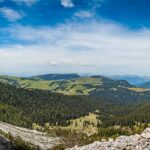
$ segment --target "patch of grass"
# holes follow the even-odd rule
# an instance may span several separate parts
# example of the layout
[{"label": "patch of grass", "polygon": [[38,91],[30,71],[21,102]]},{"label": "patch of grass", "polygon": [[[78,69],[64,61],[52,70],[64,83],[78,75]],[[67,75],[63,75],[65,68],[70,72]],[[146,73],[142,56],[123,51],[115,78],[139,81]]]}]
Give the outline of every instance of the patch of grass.
[{"label": "patch of grass", "polygon": [[[87,77],[70,80],[60,80],[52,81],[38,80],[34,80],[26,78],[22,78],[9,76],[0,76],[0,82],[6,83],[14,85],[18,87],[30,89],[34,89],[49,90],[53,92],[59,93],[67,95],[89,95],[89,91],[90,92],[96,89],[94,88],[97,86],[103,85],[101,79],[95,78],[93,78]],[[88,85],[89,85],[89,87],[85,86]]]},{"label": "patch of grass", "polygon": [[150,89],[140,88],[127,88],[130,90],[137,92],[141,92],[150,91]]},{"label": "patch of grass", "polygon": [[[92,135],[98,132],[97,124],[98,122],[97,115],[93,113],[89,113],[89,115],[75,119],[69,121],[70,124],[67,126],[50,126],[47,124],[45,125],[47,129],[53,130],[54,129],[58,130],[57,129],[67,130],[78,131],[84,133],[88,136]],[[39,125],[35,125],[35,123],[33,127],[35,129],[43,130],[43,128],[38,126]]]}]

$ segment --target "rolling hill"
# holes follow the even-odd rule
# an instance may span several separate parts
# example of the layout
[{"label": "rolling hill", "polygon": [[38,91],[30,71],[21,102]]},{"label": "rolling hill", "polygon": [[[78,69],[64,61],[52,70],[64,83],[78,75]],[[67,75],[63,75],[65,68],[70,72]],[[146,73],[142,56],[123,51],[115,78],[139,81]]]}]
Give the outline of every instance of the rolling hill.
[{"label": "rolling hill", "polygon": [[[134,92],[134,96],[126,92],[126,100],[123,101],[121,96],[118,96],[118,101],[112,96],[110,100],[108,95],[96,97],[82,96],[68,96],[60,94],[52,93],[49,91],[30,89],[30,90],[22,88],[18,88],[7,84],[0,83],[0,120],[8,123],[20,126],[31,128],[34,122],[35,123],[42,126],[46,123],[48,123],[51,125],[60,125],[65,126],[70,125],[68,121],[74,119],[79,118],[83,116],[87,116],[89,113],[93,113],[98,112],[95,114],[100,114],[100,119],[103,123],[104,126],[115,124],[120,124],[118,123],[122,122],[127,124],[130,120],[129,117],[137,116],[131,120],[145,121],[142,119],[147,118],[144,120],[149,121],[150,118],[148,114],[150,106],[150,92],[145,92],[144,95],[139,95],[139,93]],[[114,93],[108,93],[111,95]],[[132,100],[132,104],[130,103]]]},{"label": "rolling hill", "polygon": [[53,80],[69,80],[79,78],[81,77],[77,74],[44,74],[46,75],[43,75],[33,76],[28,79],[37,80],[48,80],[46,81]]},{"label": "rolling hill", "polygon": [[150,77],[148,76],[143,76],[129,75],[113,75],[115,76],[111,76],[109,77],[115,80],[125,80],[131,84],[134,85],[138,86],[146,82],[150,81]]},{"label": "rolling hill", "polygon": [[0,82],[9,84],[15,86],[19,88],[32,89],[46,90],[54,93],[58,93],[66,95],[83,95],[95,97],[104,97],[104,99],[110,99],[114,101],[121,102],[131,102],[138,101],[142,99],[146,100],[149,99],[150,91],[148,90],[142,89],[144,90],[135,87],[124,80],[113,80],[106,77],[101,76],[81,77],[69,80],[51,80],[35,79],[37,80],[30,78],[23,78],[7,76],[0,76]]},{"label": "rolling hill", "polygon": [[[137,133],[147,127],[150,122],[150,117],[149,113],[150,105],[150,91],[142,92],[138,92],[127,89],[131,85],[124,81],[114,81],[104,77],[97,76],[93,76],[88,78],[83,78],[71,80],[66,80],[72,82],[76,82],[77,86],[79,84],[91,83],[99,89],[103,88],[102,92],[98,92],[98,94],[93,96],[87,95],[83,95],[79,96],[75,95],[65,95],[56,93],[46,90],[33,89],[29,89],[21,88],[4,83],[0,83],[0,120],[4,122],[22,127],[32,128],[49,133],[50,135],[61,136],[65,137],[68,142],[74,134],[81,132],[80,136],[83,137],[82,142],[87,142],[86,140],[92,141],[97,138],[101,138],[114,137],[124,134],[128,135],[133,133]],[[87,137],[87,133],[89,133],[90,137]],[[112,87],[117,88],[114,90]],[[118,129],[115,128],[117,125]],[[21,80],[21,78],[16,78]],[[98,80],[99,84],[97,86]]]},{"label": "rolling hill", "polygon": [[77,78],[72,79],[62,80],[63,76],[69,76],[67,75],[61,75],[57,75],[57,77],[59,76],[59,80],[55,78],[57,80],[53,80],[49,79],[44,80],[45,75],[43,75],[42,78],[38,76],[29,78],[23,78],[7,76],[0,76],[0,82],[5,83],[19,87],[25,88],[28,89],[37,89],[48,90],[52,92],[65,94],[66,95],[90,95],[93,91],[97,91],[98,89],[103,90],[106,88],[114,91],[121,87],[124,88],[129,88],[134,87],[124,80],[114,80],[101,76],[82,77],[80,77],[77,75],[72,75]]},{"label": "rolling hill", "polygon": [[0,83],[0,120],[2,121],[6,121],[9,123],[15,124],[20,126],[31,127],[34,122],[39,124],[41,125],[47,122],[51,124],[62,124],[62,125],[66,124],[68,120],[82,116],[86,115],[90,112],[93,112],[95,109],[94,103],[88,97],[78,96],[67,96],[59,94],[52,93],[48,91],[38,90],[29,90],[8,85]]},{"label": "rolling hill", "polygon": [[52,77],[52,76],[56,76],[62,79],[62,78],[67,77],[75,77],[74,79],[66,80],[65,79],[61,80],[57,80],[58,78],[55,80],[50,80],[53,78],[45,80],[44,79],[45,75],[44,75],[26,78],[21,77],[5,76],[0,76],[0,82],[3,83],[15,86],[19,88],[30,89],[30,90],[35,89],[44,90],[49,91],[53,93],[58,93],[66,95],[79,95],[97,97],[103,97],[103,98],[119,102],[131,102],[141,100],[147,100],[149,99],[150,91],[145,89],[140,89],[128,83],[127,81],[123,80],[115,80],[102,76],[101,76],[79,77],[78,75],[74,74],[52,74],[50,75],[46,75]]}]

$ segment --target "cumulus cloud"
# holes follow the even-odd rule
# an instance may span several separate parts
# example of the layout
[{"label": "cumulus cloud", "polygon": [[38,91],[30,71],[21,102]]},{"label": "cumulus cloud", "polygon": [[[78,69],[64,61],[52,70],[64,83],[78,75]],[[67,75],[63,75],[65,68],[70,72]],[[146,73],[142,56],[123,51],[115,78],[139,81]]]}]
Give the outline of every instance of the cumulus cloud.
[{"label": "cumulus cloud", "polygon": [[[82,73],[105,74],[129,74],[150,75],[149,67],[150,65],[150,46],[149,42],[150,38],[150,29],[143,29],[136,31],[132,31],[121,26],[116,24],[109,23],[95,22],[84,24],[68,24],[56,27],[42,27],[36,28],[20,26],[13,27],[8,29],[9,37],[13,39],[18,40],[19,42],[9,47],[0,47],[0,63],[1,73],[10,71],[9,72],[21,74],[28,74],[26,73],[35,74],[53,72],[66,73],[73,72]],[[23,44],[19,44],[21,41],[26,42],[26,45]]]},{"label": "cumulus cloud", "polygon": [[61,5],[67,8],[75,7],[74,6],[74,5],[72,1],[73,0],[61,0]]},{"label": "cumulus cloud", "polygon": [[0,8],[0,14],[4,17],[8,19],[8,20],[13,22],[14,21],[21,19],[23,16],[22,14],[17,11],[14,10],[10,8],[4,7],[2,8]]}]

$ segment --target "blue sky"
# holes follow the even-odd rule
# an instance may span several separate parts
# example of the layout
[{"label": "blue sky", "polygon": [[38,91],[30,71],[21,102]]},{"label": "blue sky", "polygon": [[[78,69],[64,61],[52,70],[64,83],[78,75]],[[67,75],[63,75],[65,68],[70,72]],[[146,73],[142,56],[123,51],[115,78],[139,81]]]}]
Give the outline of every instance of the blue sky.
[{"label": "blue sky", "polygon": [[127,74],[150,75],[149,65],[150,66],[150,18],[150,0],[0,0],[0,74],[17,75],[23,76],[47,73],[80,73],[103,74]]}]

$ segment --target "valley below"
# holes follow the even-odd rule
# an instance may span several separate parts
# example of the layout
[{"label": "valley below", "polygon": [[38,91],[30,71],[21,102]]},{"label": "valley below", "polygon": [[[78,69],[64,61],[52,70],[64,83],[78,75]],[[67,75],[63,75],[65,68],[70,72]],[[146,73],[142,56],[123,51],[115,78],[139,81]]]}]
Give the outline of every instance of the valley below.
[{"label": "valley below", "polygon": [[150,150],[150,53],[150,0],[0,0],[0,150]]},{"label": "valley below", "polygon": [[[110,150],[115,149],[122,150],[126,148],[129,149],[137,149],[137,147],[128,147],[127,143],[132,146],[132,142],[136,142],[140,136],[139,142],[144,141],[143,136],[141,139],[141,135],[145,134],[149,136],[150,118],[150,90],[131,84],[124,80],[116,80],[102,76],[81,76],[73,74],[65,75],[49,74],[51,75],[43,75],[25,78],[6,76],[0,76],[0,128],[2,141],[4,142],[8,142],[10,146],[15,147],[15,150],[23,149],[24,150],[63,150],[67,149],[76,150],[99,150],[103,149]],[[149,145],[146,147],[144,142],[142,143],[145,147],[149,149]],[[145,141],[149,144],[149,138]],[[142,150],[143,146],[138,148]],[[124,146],[120,146],[121,142]]]}]

